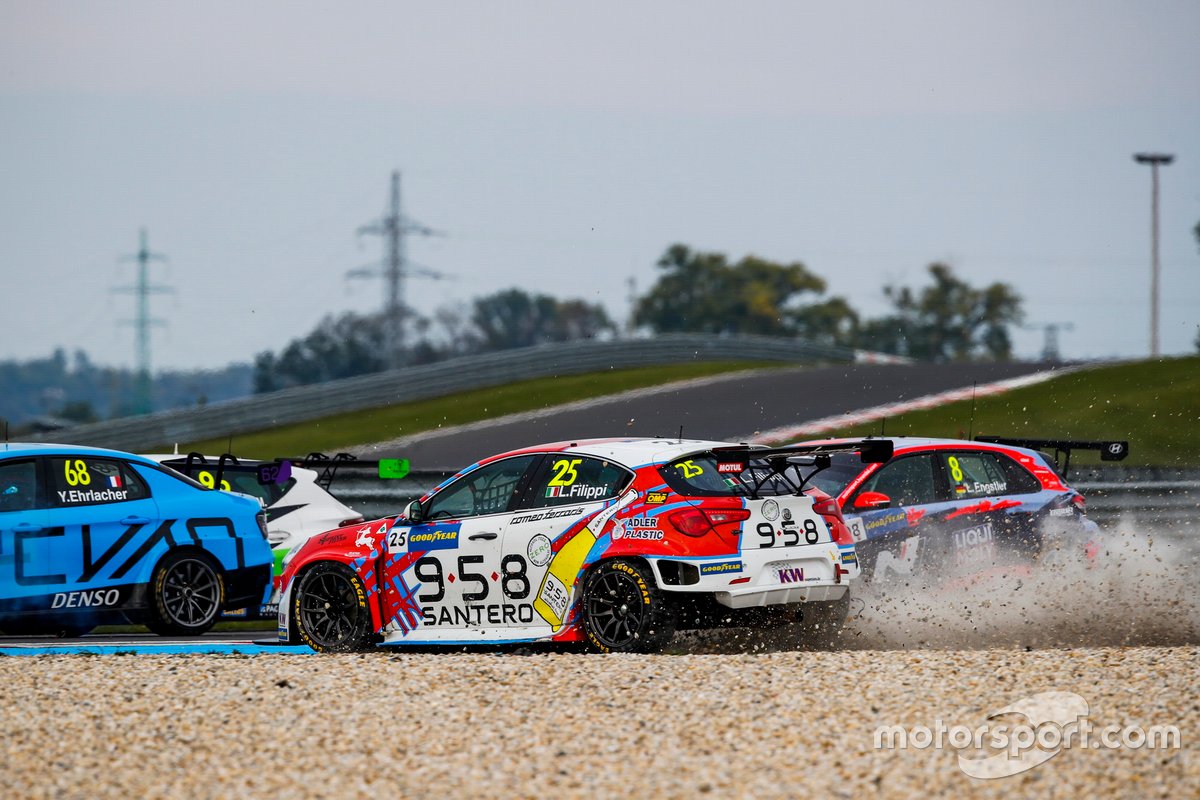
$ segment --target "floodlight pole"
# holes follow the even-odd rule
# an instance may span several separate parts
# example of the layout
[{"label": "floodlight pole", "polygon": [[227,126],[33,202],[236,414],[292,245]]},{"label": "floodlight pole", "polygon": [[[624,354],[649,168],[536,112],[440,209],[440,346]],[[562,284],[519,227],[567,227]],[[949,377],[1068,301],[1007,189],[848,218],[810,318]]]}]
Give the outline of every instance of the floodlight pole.
[{"label": "floodlight pole", "polygon": [[1136,163],[1150,164],[1152,173],[1152,205],[1151,234],[1152,244],[1151,267],[1150,349],[1152,358],[1156,358],[1160,355],[1159,340],[1159,278],[1160,274],[1159,253],[1159,184],[1158,169],[1159,165],[1169,165],[1174,159],[1174,154],[1148,153],[1138,153],[1133,156]]}]

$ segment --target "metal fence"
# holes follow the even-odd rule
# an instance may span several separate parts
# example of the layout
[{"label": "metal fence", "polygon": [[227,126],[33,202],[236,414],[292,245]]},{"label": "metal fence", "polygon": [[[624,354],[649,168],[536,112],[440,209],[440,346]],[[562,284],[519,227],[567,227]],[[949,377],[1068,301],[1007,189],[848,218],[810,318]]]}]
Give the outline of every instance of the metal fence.
[{"label": "metal fence", "polygon": [[460,358],[437,363],[279,391],[202,406],[77,426],[28,437],[32,441],[58,441],[144,452],[181,443],[215,439],[345,413],[434,398],[442,395],[533,379],[664,364],[713,361],[852,362],[856,356],[854,350],[793,340],[753,336],[709,336],[678,334],[645,339],[561,343]]}]

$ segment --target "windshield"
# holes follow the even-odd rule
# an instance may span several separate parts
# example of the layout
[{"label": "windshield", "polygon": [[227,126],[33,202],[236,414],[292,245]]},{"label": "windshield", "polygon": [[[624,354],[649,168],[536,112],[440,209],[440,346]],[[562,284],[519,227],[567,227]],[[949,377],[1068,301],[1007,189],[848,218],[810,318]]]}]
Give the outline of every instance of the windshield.
[{"label": "windshield", "polygon": [[850,453],[836,453],[831,455],[831,467],[819,472],[809,480],[808,485],[815,487],[834,497],[838,496],[865,468],[858,454]]}]

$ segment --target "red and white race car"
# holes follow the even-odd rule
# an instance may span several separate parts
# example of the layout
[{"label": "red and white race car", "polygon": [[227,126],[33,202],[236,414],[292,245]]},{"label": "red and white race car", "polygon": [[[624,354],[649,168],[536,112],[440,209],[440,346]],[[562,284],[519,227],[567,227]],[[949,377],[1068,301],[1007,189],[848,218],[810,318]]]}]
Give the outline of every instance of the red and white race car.
[{"label": "red and white race car", "polygon": [[807,479],[830,464],[829,452],[855,453],[864,463],[887,461],[892,445],[886,440],[772,448],[693,440],[601,439],[537,446],[497,455],[468,467],[408,507],[402,516],[337,529],[311,538],[288,556],[280,583],[279,639],[308,645],[319,651],[353,650],[379,643],[389,645],[470,644],[586,640],[597,651],[653,652],[662,649],[676,629],[744,625],[771,609],[809,626],[836,626],[845,617],[849,583],[858,573],[855,545],[836,502],[805,494]]}]

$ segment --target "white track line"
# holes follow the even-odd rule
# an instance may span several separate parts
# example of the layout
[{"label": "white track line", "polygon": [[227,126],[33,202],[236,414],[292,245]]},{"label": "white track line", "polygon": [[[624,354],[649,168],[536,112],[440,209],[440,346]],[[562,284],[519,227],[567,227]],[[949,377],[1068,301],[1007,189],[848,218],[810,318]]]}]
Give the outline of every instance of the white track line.
[{"label": "white track line", "polygon": [[979,397],[996,395],[1018,388],[1039,383],[1074,371],[1079,368],[1058,368],[986,384],[950,390],[905,401],[867,408],[756,433],[747,438],[739,438],[739,441],[750,441],[755,443],[770,444],[795,440],[858,424],[898,415],[912,411],[936,407],[951,402],[969,399],[973,395]]}]

